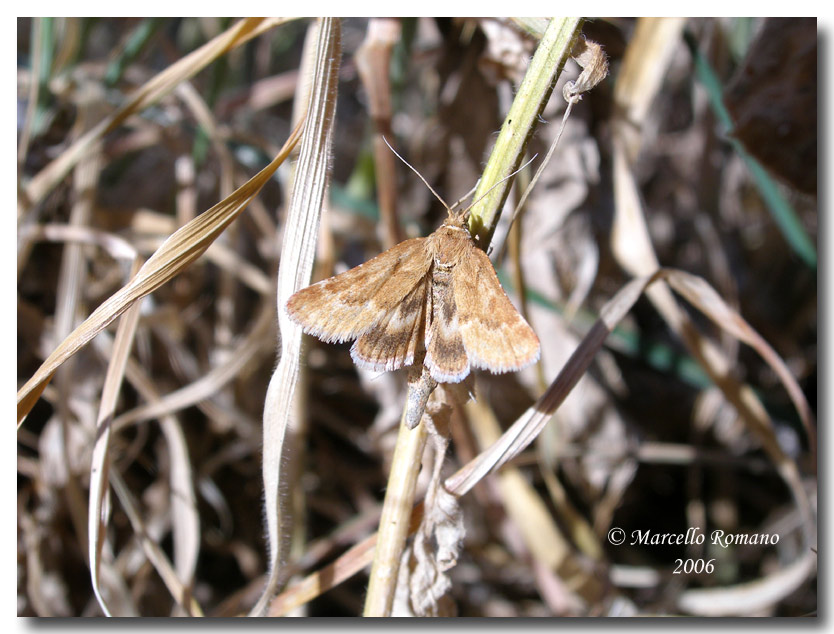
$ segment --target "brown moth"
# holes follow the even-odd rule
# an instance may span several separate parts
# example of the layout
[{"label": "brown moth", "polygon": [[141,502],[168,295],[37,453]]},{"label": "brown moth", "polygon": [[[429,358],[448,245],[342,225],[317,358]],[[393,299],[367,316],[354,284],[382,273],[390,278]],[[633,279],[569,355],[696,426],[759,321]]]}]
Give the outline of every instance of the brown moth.
[{"label": "brown moth", "polygon": [[460,383],[475,367],[499,373],[519,370],[539,360],[540,346],[537,336],[509,300],[486,253],[476,246],[464,221],[465,212],[457,215],[449,209],[449,218],[429,237],[407,240],[352,269],[303,289],[290,296],[286,306],[289,317],[307,333],[329,343],[356,339],[350,354],[359,367],[380,371],[389,371],[421,363],[428,371],[431,380],[442,383]]}]

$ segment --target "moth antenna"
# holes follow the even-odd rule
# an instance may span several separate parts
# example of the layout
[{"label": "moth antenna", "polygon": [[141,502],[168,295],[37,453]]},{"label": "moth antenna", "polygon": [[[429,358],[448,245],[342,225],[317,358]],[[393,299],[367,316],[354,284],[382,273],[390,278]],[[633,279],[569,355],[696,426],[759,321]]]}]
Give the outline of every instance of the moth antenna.
[{"label": "moth antenna", "polygon": [[529,160],[518,168],[518,169],[501,179],[492,186],[481,196],[470,204],[460,215],[463,215],[470,211],[476,204],[482,200],[494,189],[505,181],[517,174],[535,160],[537,156],[537,153]]},{"label": "moth antenna", "polygon": [[407,166],[419,177],[431,192],[441,203],[450,215],[452,215],[452,210],[449,206],[436,192],[416,168],[415,168],[402,157],[388,142],[384,135],[382,135],[383,140],[390,150]]},{"label": "moth antenna", "polygon": [[475,192],[480,181],[480,178],[479,180],[471,190],[455,203],[451,206],[450,211],[454,212],[455,209],[460,205]]}]

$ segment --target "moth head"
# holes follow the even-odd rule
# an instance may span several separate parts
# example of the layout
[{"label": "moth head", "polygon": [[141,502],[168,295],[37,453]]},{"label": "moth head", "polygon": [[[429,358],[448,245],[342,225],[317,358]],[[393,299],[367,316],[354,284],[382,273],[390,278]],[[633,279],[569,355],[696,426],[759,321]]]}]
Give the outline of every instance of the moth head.
[{"label": "moth head", "polygon": [[472,206],[471,205],[463,209],[458,208],[460,203],[457,203],[451,207],[447,207],[448,216],[445,224],[463,225],[467,225]]}]

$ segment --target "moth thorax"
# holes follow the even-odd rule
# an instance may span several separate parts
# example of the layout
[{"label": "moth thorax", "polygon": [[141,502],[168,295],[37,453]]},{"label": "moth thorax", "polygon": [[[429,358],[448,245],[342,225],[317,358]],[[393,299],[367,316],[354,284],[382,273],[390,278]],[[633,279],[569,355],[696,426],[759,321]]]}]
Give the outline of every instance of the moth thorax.
[{"label": "moth thorax", "polygon": [[453,268],[464,254],[471,241],[468,231],[463,226],[456,224],[444,224],[433,234],[432,239],[433,260],[436,268],[447,270]]},{"label": "moth thorax", "polygon": [[453,268],[455,263],[447,258],[441,253],[437,253],[434,258],[434,264],[436,268],[445,271],[449,271]]}]

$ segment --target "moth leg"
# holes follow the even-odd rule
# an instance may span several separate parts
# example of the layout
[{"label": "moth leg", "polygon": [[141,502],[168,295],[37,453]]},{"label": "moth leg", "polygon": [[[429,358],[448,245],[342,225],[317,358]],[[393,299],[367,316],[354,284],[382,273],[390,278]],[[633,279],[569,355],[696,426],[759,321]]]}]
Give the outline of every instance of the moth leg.
[{"label": "moth leg", "polygon": [[419,424],[426,407],[429,397],[436,387],[437,383],[431,376],[429,369],[425,367],[422,362],[408,367],[408,382],[406,406],[405,423],[409,429],[413,429]]}]

